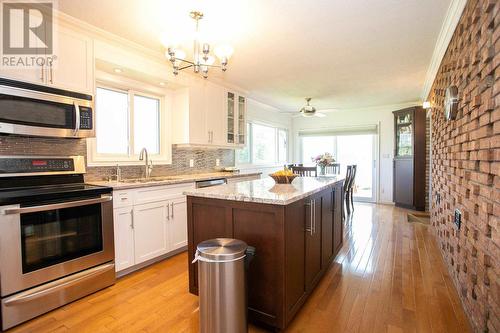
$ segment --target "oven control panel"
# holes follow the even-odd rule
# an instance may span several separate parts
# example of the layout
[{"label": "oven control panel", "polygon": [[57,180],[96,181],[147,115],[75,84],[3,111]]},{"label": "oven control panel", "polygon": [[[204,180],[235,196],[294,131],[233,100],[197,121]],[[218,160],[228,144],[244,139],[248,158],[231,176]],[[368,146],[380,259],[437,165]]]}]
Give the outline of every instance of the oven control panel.
[{"label": "oven control panel", "polygon": [[26,173],[49,172],[62,172],[60,171],[70,172],[75,170],[74,158],[40,158],[12,157],[10,158],[0,158],[0,173]]}]

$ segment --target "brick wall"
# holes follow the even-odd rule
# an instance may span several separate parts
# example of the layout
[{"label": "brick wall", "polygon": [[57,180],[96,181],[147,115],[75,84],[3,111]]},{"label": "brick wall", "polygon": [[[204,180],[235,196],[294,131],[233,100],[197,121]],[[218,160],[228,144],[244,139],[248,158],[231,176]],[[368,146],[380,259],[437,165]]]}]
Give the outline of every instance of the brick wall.
[{"label": "brick wall", "polygon": [[[431,221],[445,260],[471,322],[476,332],[500,332],[500,142],[500,67],[500,31],[498,27],[500,4],[495,0],[469,0],[443,59],[429,97],[432,104],[432,155],[432,178],[433,200],[431,204]],[[446,121],[443,116],[443,110],[445,90],[449,85],[456,85],[459,90],[459,110],[456,120]],[[453,214],[456,207],[462,211],[462,227],[458,231],[453,222]],[[436,203],[437,193],[441,195],[441,203]]]},{"label": "brick wall", "polygon": [[[180,148],[172,147],[172,165],[155,165],[153,169],[152,176],[165,176],[190,173],[200,173],[213,171],[216,163],[216,159],[220,159],[220,166],[233,166],[235,159],[234,150],[228,149],[208,149]],[[31,155],[54,156],[81,155],[86,156],[86,139],[70,139],[8,136],[0,136],[0,155]],[[110,175],[115,175],[116,167],[87,167],[87,172],[85,176],[85,181],[107,180]],[[123,178],[137,178],[141,176],[144,170],[143,166],[125,166],[121,168]],[[194,167],[190,169],[189,164],[190,159],[194,159]]]}]

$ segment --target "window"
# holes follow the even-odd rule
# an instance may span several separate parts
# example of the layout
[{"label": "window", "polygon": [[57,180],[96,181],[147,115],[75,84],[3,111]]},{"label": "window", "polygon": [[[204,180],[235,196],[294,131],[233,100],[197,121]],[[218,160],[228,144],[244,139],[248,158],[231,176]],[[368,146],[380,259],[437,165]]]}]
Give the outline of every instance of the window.
[{"label": "window", "polygon": [[256,124],[252,124],[252,136],[251,140],[252,144],[252,162],[255,164],[272,164],[276,162],[276,129],[271,127]]},{"label": "window", "polygon": [[286,162],[287,160],[287,156],[288,138],[288,134],[286,130],[282,129],[278,129],[278,161],[281,162]]},{"label": "window", "polygon": [[146,97],[137,95],[134,95],[134,151],[139,152],[142,148],[146,148],[150,154],[160,154],[160,124],[159,120],[160,116],[159,107],[159,99]]},{"label": "window", "polygon": [[247,123],[247,132],[248,138],[246,146],[242,149],[237,150],[236,155],[236,160],[237,164],[274,165],[280,163],[284,163],[287,161],[288,147],[288,130],[256,123]]},{"label": "window", "polygon": [[121,154],[123,155],[128,153],[128,138],[129,122],[128,95],[127,93],[101,88],[97,88],[96,101],[95,105],[96,111],[96,131],[97,153],[102,154]]},{"label": "window", "polygon": [[301,161],[305,164],[312,163],[312,158],[325,153],[328,152],[335,156],[336,156],[336,136],[307,136],[302,138],[302,157]]},{"label": "window", "polygon": [[116,162],[123,162],[123,164],[135,164],[138,160],[137,156],[142,148],[146,148],[150,156],[161,162],[167,162],[166,151],[167,143],[162,144],[162,124],[163,114],[161,97],[143,93],[112,88],[101,85],[96,89],[95,106],[96,128],[96,138],[89,141],[89,164],[116,164]]}]

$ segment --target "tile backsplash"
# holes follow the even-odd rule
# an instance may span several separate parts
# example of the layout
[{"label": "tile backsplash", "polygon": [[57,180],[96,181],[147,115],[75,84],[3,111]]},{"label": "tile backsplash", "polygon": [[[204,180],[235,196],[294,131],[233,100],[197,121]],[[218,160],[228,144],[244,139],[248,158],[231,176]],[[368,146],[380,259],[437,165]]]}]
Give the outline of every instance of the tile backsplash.
[{"label": "tile backsplash", "polygon": [[[152,176],[166,176],[182,174],[202,173],[207,172],[214,171],[216,163],[216,159],[220,159],[220,166],[233,166],[235,162],[235,154],[233,149],[222,149],[182,148],[173,146],[172,149],[172,164],[168,165],[154,165]],[[86,139],[72,139],[50,138],[7,136],[0,136],[0,155],[26,155],[57,156],[80,155],[86,156]],[[115,175],[116,167],[87,167],[87,172],[85,176],[85,181],[107,180],[109,176]],[[122,178],[134,178],[141,177],[144,169],[144,166],[121,166]],[[189,166],[190,159],[194,159],[194,168]]]}]

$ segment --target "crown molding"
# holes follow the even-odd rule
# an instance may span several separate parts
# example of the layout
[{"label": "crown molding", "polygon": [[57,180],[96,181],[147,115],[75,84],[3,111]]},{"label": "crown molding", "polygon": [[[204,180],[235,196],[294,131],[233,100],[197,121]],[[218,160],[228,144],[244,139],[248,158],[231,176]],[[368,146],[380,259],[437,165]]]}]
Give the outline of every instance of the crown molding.
[{"label": "crown molding", "polygon": [[452,37],[459,22],[464,9],[467,3],[467,0],[452,0],[448,9],[439,34],[426,75],[421,96],[421,100],[424,101],[427,99],[443,58],[445,54]]}]

